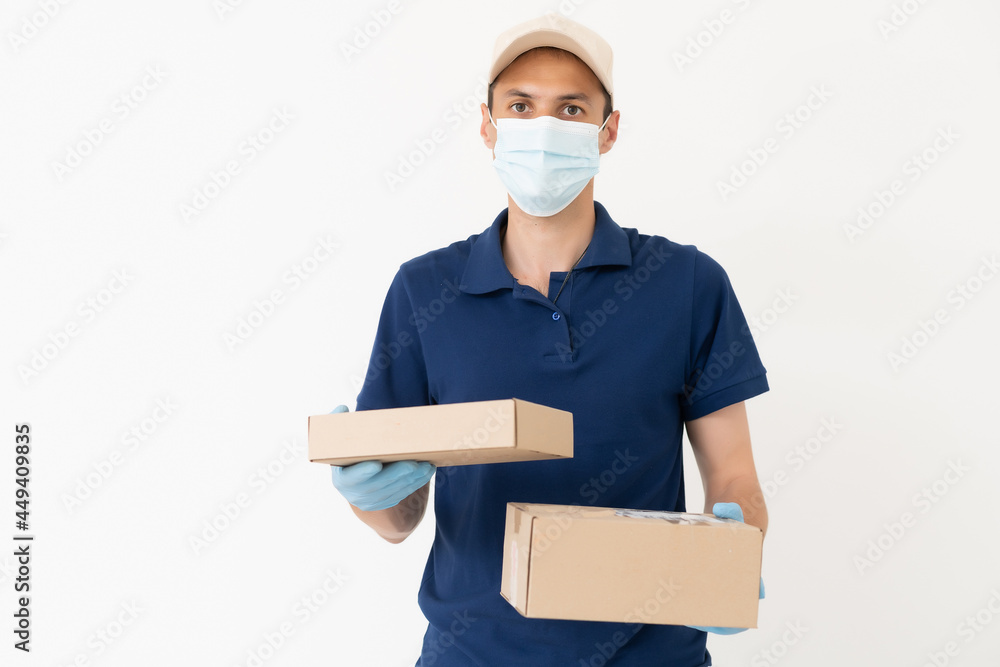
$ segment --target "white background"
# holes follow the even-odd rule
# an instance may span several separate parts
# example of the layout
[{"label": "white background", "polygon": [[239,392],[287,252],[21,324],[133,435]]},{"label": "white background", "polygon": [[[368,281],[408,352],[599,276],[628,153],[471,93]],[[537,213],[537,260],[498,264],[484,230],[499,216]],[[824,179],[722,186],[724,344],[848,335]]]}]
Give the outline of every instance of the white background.
[{"label": "white background", "polygon": [[[493,39],[505,28],[548,10],[559,10],[601,32],[616,50],[616,107],[623,112],[619,143],[603,160],[595,194],[620,225],[698,245],[726,267],[754,331],[772,391],[748,402],[756,459],[770,510],[759,630],[709,640],[716,665],[995,665],[1000,652],[1000,525],[996,508],[999,281],[989,263],[997,258],[999,7],[991,1],[896,3],[887,1],[515,2],[401,1],[393,15],[385,3],[245,2],[229,9],[214,2],[14,2],[0,11],[0,271],[2,326],[2,539],[14,536],[14,423],[32,425],[32,654],[13,650],[13,540],[1,550],[4,665],[252,665],[254,652],[268,665],[413,665],[425,628],[415,597],[433,532],[432,516],[401,546],[384,543],[354,517],[330,483],[328,468],[305,460],[306,417],[355,400],[388,283],[401,261],[484,230],[507,202],[478,134],[478,105]],[[779,148],[726,198],[718,188],[770,139]],[[860,207],[877,209],[897,179],[895,200],[850,238]],[[688,455],[689,508],[701,508],[700,479]],[[399,185],[386,184],[402,161],[420,163]],[[236,346],[226,342],[248,318],[258,325]],[[291,631],[272,652],[266,643],[283,625]],[[788,113],[800,117],[792,136],[779,124]],[[240,169],[228,182],[219,175],[233,159]],[[289,278],[295,266],[311,269],[304,281]],[[197,191],[210,196],[193,215]],[[301,598],[321,601],[306,614]],[[912,161],[926,152],[926,171]]]}]

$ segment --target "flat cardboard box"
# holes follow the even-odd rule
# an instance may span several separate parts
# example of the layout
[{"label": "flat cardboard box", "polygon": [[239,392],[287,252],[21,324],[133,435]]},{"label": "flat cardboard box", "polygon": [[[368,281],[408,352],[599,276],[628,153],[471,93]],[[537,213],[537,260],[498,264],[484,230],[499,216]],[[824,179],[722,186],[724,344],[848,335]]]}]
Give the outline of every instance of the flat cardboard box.
[{"label": "flat cardboard box", "polygon": [[714,515],[512,502],[507,504],[501,595],[524,616],[530,618],[756,628],[763,535],[759,528]]},{"label": "flat cardboard box", "polygon": [[308,420],[308,453],[310,461],[342,466],[372,459],[388,462],[403,460],[428,461],[438,466],[448,466],[561,458],[571,458],[573,454],[573,422],[571,413],[518,399],[499,400],[400,408],[311,416]]}]

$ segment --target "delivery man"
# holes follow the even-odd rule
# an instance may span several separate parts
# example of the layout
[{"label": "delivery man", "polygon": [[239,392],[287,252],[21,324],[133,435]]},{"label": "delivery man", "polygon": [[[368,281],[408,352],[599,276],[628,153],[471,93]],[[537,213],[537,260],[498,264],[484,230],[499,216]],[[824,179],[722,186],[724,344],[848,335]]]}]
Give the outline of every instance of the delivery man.
[{"label": "delivery man", "polygon": [[[402,263],[387,292],[369,368],[356,404],[359,410],[517,398],[572,412],[574,421],[574,457],[569,459],[434,468],[430,463],[367,461],[333,470],[334,483],[360,519],[393,544],[404,540],[421,521],[434,478],[436,531],[417,598],[428,623],[418,667],[597,665],[697,667],[711,664],[705,630],[728,634],[739,629],[535,619],[524,618],[499,595],[507,501],[685,511],[681,442],[685,425],[705,487],[706,509],[766,529],[767,517],[754,464],[744,400],[769,390],[764,369],[728,276],[719,264],[695,247],[618,225],[592,194],[601,156],[615,146],[621,113],[613,110],[612,49],[598,34],[557,14],[550,14],[509,29],[496,42],[480,133],[508,195],[508,206],[484,232]],[[658,219],[667,214],[651,192],[647,214]]]}]

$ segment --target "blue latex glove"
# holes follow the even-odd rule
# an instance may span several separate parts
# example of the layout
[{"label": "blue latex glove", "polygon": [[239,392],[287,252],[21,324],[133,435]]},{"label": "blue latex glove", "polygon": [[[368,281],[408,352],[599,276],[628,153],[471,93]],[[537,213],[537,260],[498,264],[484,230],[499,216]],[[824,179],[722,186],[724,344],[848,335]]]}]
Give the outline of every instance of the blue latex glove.
[{"label": "blue latex glove", "polygon": [[[384,465],[378,460],[367,460],[348,466],[331,466],[333,485],[351,504],[365,511],[385,509],[395,506],[412,493],[426,484],[434,474],[436,467],[428,462],[404,461],[392,462]],[[348,412],[348,407],[341,405],[332,410],[332,414]]]},{"label": "blue latex glove", "polygon": [[[730,519],[744,522],[744,518],[742,509],[738,503],[715,503],[713,507],[713,512],[716,517]],[[730,635],[745,631],[748,628],[714,627],[692,626],[687,626],[701,631],[724,635]],[[765,599],[765,590],[762,578],[761,577],[759,588],[759,599]]]}]

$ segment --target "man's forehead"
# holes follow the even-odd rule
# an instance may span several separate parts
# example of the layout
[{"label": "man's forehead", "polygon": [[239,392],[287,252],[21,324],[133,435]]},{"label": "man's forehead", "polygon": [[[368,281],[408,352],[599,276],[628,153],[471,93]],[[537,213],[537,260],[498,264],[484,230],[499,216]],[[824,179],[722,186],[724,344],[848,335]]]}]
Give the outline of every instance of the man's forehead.
[{"label": "man's forehead", "polygon": [[[497,89],[516,88],[529,92],[532,80],[538,80],[549,88],[557,78],[552,65],[542,68],[535,67],[536,61],[547,60],[557,60],[577,73],[581,77],[588,81],[588,87],[601,92],[603,87],[595,73],[576,55],[564,50],[553,47],[548,48],[534,49],[520,55],[498,75],[496,81]],[[566,81],[565,87],[573,92],[587,93],[581,89],[580,81],[575,82]],[[564,76],[566,72],[559,72],[559,79]]]}]

